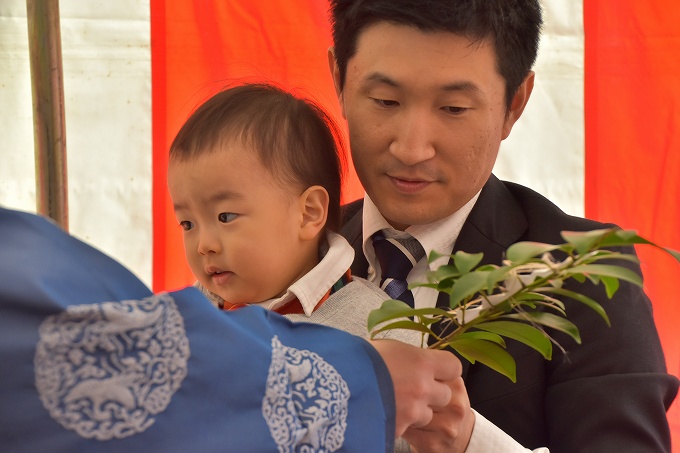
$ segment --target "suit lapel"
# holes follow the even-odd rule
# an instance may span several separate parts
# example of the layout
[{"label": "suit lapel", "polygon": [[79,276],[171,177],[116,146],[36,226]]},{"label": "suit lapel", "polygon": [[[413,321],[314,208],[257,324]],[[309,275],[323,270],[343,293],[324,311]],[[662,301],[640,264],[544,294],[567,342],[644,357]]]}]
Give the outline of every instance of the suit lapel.
[{"label": "suit lapel", "polygon": [[[464,251],[468,253],[484,253],[483,264],[501,264],[506,249],[512,244],[520,240],[527,228],[527,221],[521,208],[506,186],[493,175],[491,175],[463,226],[453,248],[453,254],[457,251]],[[449,307],[448,295],[440,293],[437,300],[437,307]],[[463,365],[463,377],[465,380],[470,364],[467,360],[460,358]],[[434,332],[441,333],[437,331],[437,325]]]},{"label": "suit lapel", "polygon": [[484,252],[484,263],[491,263],[500,264],[506,249],[512,244],[520,240],[527,228],[528,224],[522,209],[504,183],[492,175],[483,188],[479,198],[463,226],[453,249],[454,253],[460,250],[470,253]]},{"label": "suit lapel", "polygon": [[364,255],[363,250],[362,225],[363,227],[363,198],[343,207],[343,225],[339,232],[350,244],[353,247],[355,255],[351,270],[352,275],[364,278],[368,275],[368,263]]}]

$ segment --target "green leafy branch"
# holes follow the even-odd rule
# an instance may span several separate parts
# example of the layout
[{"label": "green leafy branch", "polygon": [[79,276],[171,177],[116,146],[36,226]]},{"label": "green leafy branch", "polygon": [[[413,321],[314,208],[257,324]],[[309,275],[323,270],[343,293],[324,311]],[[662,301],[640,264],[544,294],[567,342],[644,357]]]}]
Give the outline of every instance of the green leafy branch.
[{"label": "green leafy branch", "polygon": [[[563,349],[547,332],[546,327],[566,334],[580,345],[581,339],[577,326],[567,319],[565,305],[559,298],[570,298],[591,308],[610,326],[610,321],[602,305],[588,296],[565,288],[563,282],[569,279],[603,285],[608,298],[614,296],[622,280],[642,287],[642,279],[640,275],[621,265],[611,263],[623,261],[639,262],[635,254],[627,254],[607,249],[638,244],[650,245],[668,252],[680,263],[680,253],[659,246],[641,237],[634,231],[613,228],[583,232],[561,232],[565,243],[557,245],[533,242],[519,242],[509,247],[502,265],[481,265],[483,253],[471,254],[460,251],[452,255],[449,263],[427,273],[427,282],[412,285],[432,288],[449,295],[449,308],[429,308],[415,309],[398,300],[388,300],[378,309],[371,312],[368,319],[368,329],[373,338],[380,332],[395,329],[413,330],[436,340],[428,347],[440,349],[450,347],[472,363],[479,361],[516,382],[516,367],[514,359],[506,350],[505,338],[516,340],[536,350],[548,361],[552,358],[553,344]],[[433,251],[427,259],[431,262],[443,256]],[[440,334],[435,333],[432,328],[437,323],[441,324]],[[556,260],[554,252],[560,252],[564,259]]]}]

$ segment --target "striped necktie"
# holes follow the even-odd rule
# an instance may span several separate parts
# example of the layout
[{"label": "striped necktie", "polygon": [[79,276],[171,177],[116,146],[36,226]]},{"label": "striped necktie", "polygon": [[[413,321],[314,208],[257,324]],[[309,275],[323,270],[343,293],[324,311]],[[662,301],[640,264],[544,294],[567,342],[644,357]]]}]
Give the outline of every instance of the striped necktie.
[{"label": "striped necktie", "polygon": [[425,256],[425,252],[421,244],[414,238],[410,236],[406,238],[386,238],[383,233],[379,231],[372,236],[373,245],[375,253],[381,268],[381,277],[380,286],[388,295],[394,299],[402,300],[413,307],[414,301],[412,292],[408,289],[407,276],[417,262]]}]

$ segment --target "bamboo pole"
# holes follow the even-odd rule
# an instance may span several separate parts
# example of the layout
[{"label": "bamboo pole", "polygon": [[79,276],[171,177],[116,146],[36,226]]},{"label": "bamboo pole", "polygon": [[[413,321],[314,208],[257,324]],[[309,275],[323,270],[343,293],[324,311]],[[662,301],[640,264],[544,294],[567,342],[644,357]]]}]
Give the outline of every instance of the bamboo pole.
[{"label": "bamboo pole", "polygon": [[32,86],[36,175],[36,195],[37,213],[52,217],[64,230],[68,230],[68,202],[65,123],[59,4],[58,0],[27,0],[27,14],[30,63]]}]

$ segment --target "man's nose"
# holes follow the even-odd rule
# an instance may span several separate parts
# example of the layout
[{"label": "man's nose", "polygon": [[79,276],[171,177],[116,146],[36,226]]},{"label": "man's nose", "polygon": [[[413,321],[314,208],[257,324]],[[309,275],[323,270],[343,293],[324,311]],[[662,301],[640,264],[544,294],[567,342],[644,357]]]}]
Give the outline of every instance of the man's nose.
[{"label": "man's nose", "polygon": [[390,146],[389,150],[392,155],[405,165],[415,165],[433,158],[435,154],[433,119],[428,119],[426,115],[414,112],[410,114],[404,114],[401,121],[398,122],[395,137]]}]

